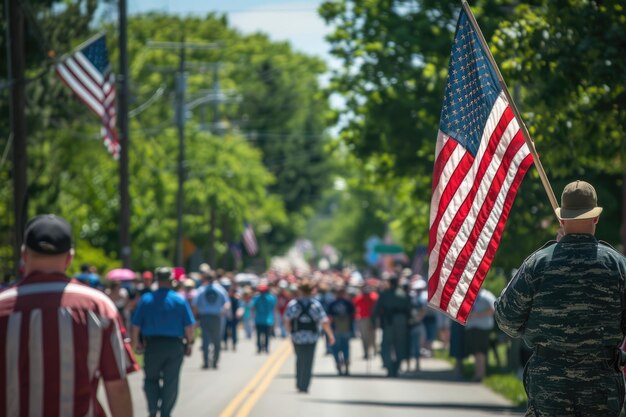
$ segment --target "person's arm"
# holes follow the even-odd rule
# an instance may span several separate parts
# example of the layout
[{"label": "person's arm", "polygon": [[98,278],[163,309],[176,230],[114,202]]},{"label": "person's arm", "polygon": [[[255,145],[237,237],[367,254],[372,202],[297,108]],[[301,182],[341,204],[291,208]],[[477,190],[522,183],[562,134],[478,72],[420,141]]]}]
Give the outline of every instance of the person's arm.
[{"label": "person's arm", "polygon": [[118,380],[104,381],[104,386],[110,411],[112,417],[133,417],[133,409],[129,385],[126,377]]},{"label": "person's arm", "polygon": [[283,320],[285,328],[286,332],[290,334],[291,334],[292,330],[292,321],[293,317],[292,302],[290,301],[287,305],[283,316]]},{"label": "person's arm", "polygon": [[328,345],[331,346],[335,344],[335,340],[333,332],[331,328],[330,323],[328,319],[327,319],[322,322],[322,327],[328,338]]},{"label": "person's arm", "polygon": [[527,262],[527,260],[520,268],[509,284],[505,287],[500,296],[495,303],[495,318],[498,325],[501,330],[510,336],[515,338],[523,336],[528,318],[531,310],[535,290],[531,280],[531,276]]},{"label": "person's arm", "polygon": [[139,354],[143,353],[144,348],[140,335],[140,327],[133,325],[131,331],[131,345],[134,351]]},{"label": "person's arm", "polygon": [[374,304],[374,305],[370,319],[371,323],[373,327],[376,327],[378,318],[381,312],[381,298],[379,297]]},{"label": "person's arm", "polygon": [[284,322],[284,326],[287,333],[291,333],[292,329],[291,328],[291,319],[288,319],[286,316],[283,321]]},{"label": "person's arm", "polygon": [[185,354],[186,356],[190,356],[192,352],[192,349],[194,341],[194,327],[195,327],[192,323],[191,325],[187,325],[184,329],[185,333],[185,337],[187,341]]}]

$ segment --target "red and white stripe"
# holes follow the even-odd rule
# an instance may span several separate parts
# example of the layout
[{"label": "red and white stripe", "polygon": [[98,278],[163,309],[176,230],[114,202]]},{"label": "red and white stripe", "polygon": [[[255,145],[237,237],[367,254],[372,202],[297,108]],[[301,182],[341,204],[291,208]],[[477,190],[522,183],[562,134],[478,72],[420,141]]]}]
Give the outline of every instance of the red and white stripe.
[{"label": "red and white stripe", "polygon": [[104,74],[100,73],[80,51],[63,60],[56,68],[56,73],[65,83],[71,89],[75,92],[84,104],[100,117],[102,124],[101,132],[108,151],[117,159],[119,155],[120,147],[116,131],[116,118],[115,99],[116,93],[114,77],[110,71]]},{"label": "red and white stripe", "polygon": [[243,236],[243,242],[246,249],[249,255],[254,256],[258,253],[258,246],[254,231],[253,230],[251,225],[247,225],[244,229]]},{"label": "red and white stripe", "polygon": [[12,288],[0,293],[0,338],[6,341],[0,345],[0,416],[100,416],[102,408],[97,401],[98,379],[113,380],[124,378],[128,371],[136,369],[128,344],[124,343],[117,310],[109,298],[100,292],[80,284],[55,281],[33,283]]},{"label": "red and white stripe", "polygon": [[440,132],[437,143],[430,216],[428,296],[430,304],[445,312],[455,320],[465,323],[475,299],[493,259],[517,190],[526,172],[533,160],[522,133],[504,94],[500,94],[493,107],[484,129],[480,146],[475,158],[453,139]]}]

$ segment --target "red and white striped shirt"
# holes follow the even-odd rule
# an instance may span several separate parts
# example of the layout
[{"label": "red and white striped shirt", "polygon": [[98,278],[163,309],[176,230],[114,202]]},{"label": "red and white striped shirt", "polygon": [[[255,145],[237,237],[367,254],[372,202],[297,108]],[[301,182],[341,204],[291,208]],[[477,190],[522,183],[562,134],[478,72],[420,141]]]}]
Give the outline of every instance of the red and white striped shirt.
[{"label": "red and white striped shirt", "polygon": [[125,378],[128,372],[137,371],[138,367],[125,336],[125,330],[116,308],[110,299],[103,293],[72,280],[63,274],[46,274],[34,272],[13,287],[0,292],[0,338],[5,342],[0,344],[0,416],[12,417],[25,416],[65,417],[106,416],[97,399],[97,389],[100,378],[109,381]]}]

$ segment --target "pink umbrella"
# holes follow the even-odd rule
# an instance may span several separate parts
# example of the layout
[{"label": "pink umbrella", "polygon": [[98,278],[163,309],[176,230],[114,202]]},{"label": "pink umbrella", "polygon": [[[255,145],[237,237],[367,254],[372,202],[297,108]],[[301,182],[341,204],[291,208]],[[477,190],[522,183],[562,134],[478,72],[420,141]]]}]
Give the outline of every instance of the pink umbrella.
[{"label": "pink umbrella", "polygon": [[111,270],[107,275],[108,280],[116,280],[121,281],[134,280],[135,278],[135,272],[129,269],[121,268]]}]

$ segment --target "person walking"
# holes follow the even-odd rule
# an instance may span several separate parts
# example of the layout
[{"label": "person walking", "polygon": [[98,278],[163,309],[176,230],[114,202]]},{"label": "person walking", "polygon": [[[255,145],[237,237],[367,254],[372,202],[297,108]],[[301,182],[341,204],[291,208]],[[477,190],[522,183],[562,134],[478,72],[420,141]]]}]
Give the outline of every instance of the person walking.
[{"label": "person walking", "polygon": [[[212,368],[217,369],[220,355],[221,342],[223,334],[222,320],[226,312],[230,307],[229,299],[228,295],[221,285],[215,282],[215,278],[211,272],[203,274],[203,284],[199,289],[193,303],[194,312],[199,320],[202,335],[203,369],[208,369],[210,364]],[[209,362],[209,351],[212,346],[212,357]]]},{"label": "person walking", "polygon": [[276,297],[269,292],[269,288],[267,284],[263,283],[258,286],[259,294],[252,299],[252,308],[254,315],[257,339],[257,353],[259,354],[263,352],[269,353],[269,344],[270,338],[274,324],[274,320],[277,301]]},{"label": "person walking", "polygon": [[487,355],[490,344],[490,334],[494,326],[494,314],[495,310],[494,305],[496,298],[491,292],[486,289],[482,288],[478,293],[466,324],[465,353],[469,355],[473,355],[475,363],[473,381],[478,382],[482,381],[486,375],[487,363]]},{"label": "person walking", "polygon": [[408,295],[399,285],[399,279],[395,276],[391,276],[388,281],[390,287],[382,292],[374,308],[372,320],[380,319],[383,333],[381,352],[384,367],[387,369],[388,377],[396,377],[398,373],[402,361],[408,359],[409,341],[408,337],[409,333],[409,320],[412,308],[411,301]]},{"label": "person walking", "polygon": [[362,358],[366,359],[370,359],[370,351],[375,356],[378,350],[376,340],[376,328],[371,319],[372,312],[378,298],[378,293],[372,290],[370,285],[365,284],[362,288],[361,292],[354,297],[353,302],[355,309],[355,317],[357,328],[361,338],[364,353]]},{"label": "person walking", "polygon": [[252,291],[250,287],[246,286],[243,290],[241,305],[243,309],[243,313],[242,320],[245,334],[247,339],[251,339],[254,329],[254,318],[252,312]]},{"label": "person walking", "polygon": [[625,334],[624,300],[626,271],[626,259],[608,245],[596,239],[594,235],[602,208],[597,206],[597,196],[592,184],[579,180],[569,184],[564,188],[561,198],[561,208],[555,210],[562,229],[557,237],[558,242],[551,241],[527,258],[495,303],[495,318],[501,330],[513,337],[521,337],[533,351],[524,373],[524,384],[528,397],[527,416],[619,416],[624,400],[624,382],[620,367],[620,346]]},{"label": "person walking", "polygon": [[161,417],[170,417],[178,395],[180,371],[184,356],[191,355],[194,338],[193,332],[195,321],[188,303],[183,296],[174,291],[172,287],[173,275],[171,269],[166,267],[161,267],[154,272],[159,285],[156,291],[144,294],[138,303],[132,318],[132,338],[133,348],[139,353],[144,353],[144,388],[150,417],[155,417],[159,411]]},{"label": "person walking", "polygon": [[328,343],[332,346],[335,342],[328,318],[320,302],[312,297],[313,287],[308,279],[303,279],[299,286],[299,296],[289,302],[285,314],[285,326],[291,336],[296,358],[296,387],[299,393],[308,393],[311,380],[315,349],[319,336],[319,330],[320,324],[327,336]]},{"label": "person walking", "polygon": [[241,297],[235,285],[233,285],[228,289],[230,307],[227,313],[225,330],[223,335],[224,349],[227,350],[229,337],[232,341],[232,350],[236,352],[236,348],[238,340],[238,336],[237,332],[239,323],[243,315],[243,307],[241,301]]},{"label": "person walking", "polygon": [[74,256],[71,226],[62,218],[51,214],[35,216],[26,225],[21,254],[24,270],[23,279],[0,293],[0,360],[3,370],[0,375],[0,416],[14,417],[45,414],[52,409],[60,416],[93,416],[102,417],[106,415],[96,396],[101,378],[112,417],[132,417],[133,413],[127,373],[139,370],[126,339],[125,330],[116,306],[105,294],[80,283],[66,274]]},{"label": "person walking", "polygon": [[415,358],[415,367],[412,369],[416,372],[421,371],[420,363],[422,342],[424,339],[425,329],[424,331],[423,319],[426,313],[427,305],[428,304],[426,288],[427,286],[426,281],[420,277],[411,283],[411,288],[410,297],[412,309],[409,321],[409,335],[410,339],[409,346],[410,350],[409,355],[409,371],[411,371],[411,358]]},{"label": "person walking", "polygon": [[350,339],[353,337],[355,308],[351,300],[349,300],[344,286],[336,289],[336,299],[328,306],[328,314],[330,317],[335,340],[332,350],[337,370],[339,375],[349,375],[350,357]]}]

